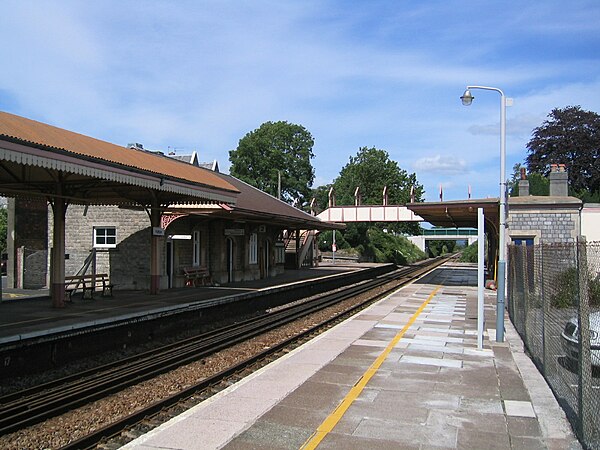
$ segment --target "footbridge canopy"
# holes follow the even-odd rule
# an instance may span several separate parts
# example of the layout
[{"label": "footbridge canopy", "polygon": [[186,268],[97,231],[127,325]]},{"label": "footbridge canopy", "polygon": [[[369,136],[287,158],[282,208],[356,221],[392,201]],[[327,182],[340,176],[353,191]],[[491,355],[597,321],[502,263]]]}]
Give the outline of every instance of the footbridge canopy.
[{"label": "footbridge canopy", "polygon": [[422,222],[424,219],[404,205],[360,205],[356,206],[336,206],[330,207],[316,216],[321,220],[329,222],[341,222],[345,223],[352,222]]}]

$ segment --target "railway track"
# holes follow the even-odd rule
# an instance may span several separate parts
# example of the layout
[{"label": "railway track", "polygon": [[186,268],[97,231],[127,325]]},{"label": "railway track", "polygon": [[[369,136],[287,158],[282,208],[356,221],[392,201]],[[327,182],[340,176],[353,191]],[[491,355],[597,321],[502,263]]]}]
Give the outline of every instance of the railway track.
[{"label": "railway track", "polygon": [[[404,267],[393,272],[352,286],[351,288],[317,296],[309,301],[280,309],[274,312],[206,333],[72,376],[41,385],[0,398],[0,434],[6,434],[61,414],[104,397],[193,361],[205,358],[216,352],[330,306],[394,281],[393,290],[445,262],[448,258],[440,258],[427,264]],[[221,383],[224,379],[235,376],[250,366],[290,345],[291,341],[302,339],[302,335],[295,337],[195,385],[133,414],[70,444],[66,448],[92,448],[105,437],[114,435],[140,421],[199,392]],[[304,332],[304,337],[316,331],[312,329]],[[326,326],[320,323],[316,328]]]}]

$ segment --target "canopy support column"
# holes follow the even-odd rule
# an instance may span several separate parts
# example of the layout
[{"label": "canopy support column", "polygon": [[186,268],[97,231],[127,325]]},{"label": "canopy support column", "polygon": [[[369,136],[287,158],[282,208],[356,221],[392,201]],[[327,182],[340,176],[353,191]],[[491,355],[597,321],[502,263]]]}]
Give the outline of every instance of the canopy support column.
[{"label": "canopy support column", "polygon": [[51,257],[51,279],[50,294],[52,301],[52,306],[56,308],[61,308],[65,307],[65,221],[67,204],[64,198],[55,197],[51,203],[53,211],[53,241]]},{"label": "canopy support column", "polygon": [[160,265],[160,253],[162,241],[162,236],[156,235],[154,231],[156,228],[160,228],[161,224],[161,211],[156,203],[151,209],[150,214],[152,234],[151,237],[151,271],[150,294],[154,295],[159,293],[160,287],[160,278],[161,274]]}]

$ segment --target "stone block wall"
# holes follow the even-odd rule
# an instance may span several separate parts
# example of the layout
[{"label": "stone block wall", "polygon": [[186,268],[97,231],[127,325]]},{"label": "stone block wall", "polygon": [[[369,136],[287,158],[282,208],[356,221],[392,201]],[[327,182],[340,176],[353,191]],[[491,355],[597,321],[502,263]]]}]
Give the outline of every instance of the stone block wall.
[{"label": "stone block wall", "polygon": [[[70,205],[67,210],[66,218],[65,249],[66,256],[65,267],[65,275],[72,275],[78,272],[83,266],[93,248],[93,233],[94,227],[116,227],[117,248],[97,249],[96,254],[96,273],[108,273],[113,283],[120,289],[141,289],[149,287],[150,279],[150,219],[145,211],[126,210],[111,206],[90,206],[86,212],[84,207],[79,205]],[[51,208],[49,214],[49,232],[51,236],[53,220]]]},{"label": "stone block wall", "polygon": [[[90,206],[86,212],[84,206],[72,205],[67,208],[65,250],[68,257],[65,263],[65,275],[73,275],[83,267],[93,248],[94,227],[116,227],[116,248],[96,249],[96,273],[108,273],[117,289],[148,289],[150,285],[150,248],[151,230],[149,218],[145,211],[128,210],[111,207]],[[199,230],[201,246],[200,265],[209,267],[214,283],[223,284],[228,283],[227,256],[227,239],[231,239],[234,247],[233,281],[257,280],[263,276],[273,276],[284,272],[283,264],[275,264],[275,245],[280,229],[268,226],[261,227],[257,224],[241,223],[225,220],[212,220],[201,217],[188,216],[176,219],[165,229],[165,235],[189,235]],[[173,239],[171,243],[173,270],[173,287],[184,287],[183,268],[193,265],[193,242],[189,239]],[[161,290],[168,286],[166,237],[162,239],[160,259],[161,271]],[[258,236],[258,250],[259,260],[257,264],[249,264],[249,235],[256,232]],[[268,274],[261,273],[261,263],[264,271],[265,251],[267,240],[269,251]],[[226,236],[225,229],[244,229],[242,236]],[[52,211],[49,215],[49,233],[52,233]]]},{"label": "stone block wall", "polygon": [[[581,212],[583,204],[580,199],[568,195],[568,174],[564,164],[552,164],[549,175],[550,191],[550,196],[529,195],[529,189],[519,190],[519,196],[508,198],[508,236],[513,240],[517,238],[534,238],[534,244],[565,243],[574,243],[582,232],[581,225]],[[522,169],[519,186],[527,182],[524,169]],[[512,243],[509,238],[508,243]]]},{"label": "stone block wall", "polygon": [[46,270],[48,254],[47,250],[31,250],[24,247],[19,248],[19,253],[23,253],[20,257],[22,257],[23,271],[23,280],[22,287],[25,289],[40,289],[46,286]]},{"label": "stone block wall", "polygon": [[508,225],[508,233],[511,238],[530,236],[536,238],[536,243],[566,243],[575,242],[580,231],[580,219],[578,210],[520,210],[509,212]]}]

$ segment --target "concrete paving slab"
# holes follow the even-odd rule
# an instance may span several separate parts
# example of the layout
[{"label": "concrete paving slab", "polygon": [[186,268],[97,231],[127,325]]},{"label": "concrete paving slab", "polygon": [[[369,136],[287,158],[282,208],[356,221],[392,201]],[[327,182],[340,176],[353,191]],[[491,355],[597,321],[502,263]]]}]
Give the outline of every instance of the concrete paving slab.
[{"label": "concrete paving slab", "polygon": [[352,345],[364,346],[371,347],[386,348],[389,344],[389,340],[379,340],[363,339],[359,339],[355,341],[354,341]]},{"label": "concrete paving slab", "polygon": [[283,425],[262,420],[257,422],[250,428],[227,444],[229,450],[240,449],[266,449],[297,450],[310,436],[312,432],[309,428],[303,428],[291,425]]},{"label": "concrete paving slab", "polygon": [[458,432],[457,444],[456,448],[463,450],[480,450],[484,449],[489,450],[504,450],[511,449],[511,441],[507,433],[492,433],[484,430],[460,429]]},{"label": "concrete paving slab", "polygon": [[400,447],[398,442],[386,439],[370,438],[354,435],[349,435],[336,433],[332,433],[323,440],[319,446],[319,448],[324,450],[329,449],[337,450],[341,449],[350,450],[363,450],[367,449],[390,450],[419,450],[421,446],[417,445],[402,444]]},{"label": "concrete paving slab", "polygon": [[507,416],[529,417],[534,418],[536,417],[533,407],[531,402],[525,401],[520,401],[504,400],[504,405]]},{"label": "concrete paving slab", "polygon": [[540,438],[542,434],[539,424],[539,422],[536,417],[525,417],[507,416],[506,419],[508,429],[511,436],[524,437],[531,437]]},{"label": "concrete paving slab", "polygon": [[501,398],[470,398],[465,396],[461,398],[460,412],[464,412],[462,413],[471,411],[482,414],[504,414]]},{"label": "concrete paving slab", "polygon": [[408,355],[401,357],[399,362],[403,364],[418,364],[434,366],[440,367],[457,368],[462,368],[462,361],[458,360],[454,360],[435,358],[420,357]]},{"label": "concrete paving slab", "polygon": [[427,445],[456,448],[457,429],[449,426],[443,427],[437,427],[424,424],[404,424],[391,420],[387,420],[372,418],[365,418],[357,428],[353,435],[354,436],[371,439],[396,441],[397,448],[403,448],[406,446],[420,446]]}]

